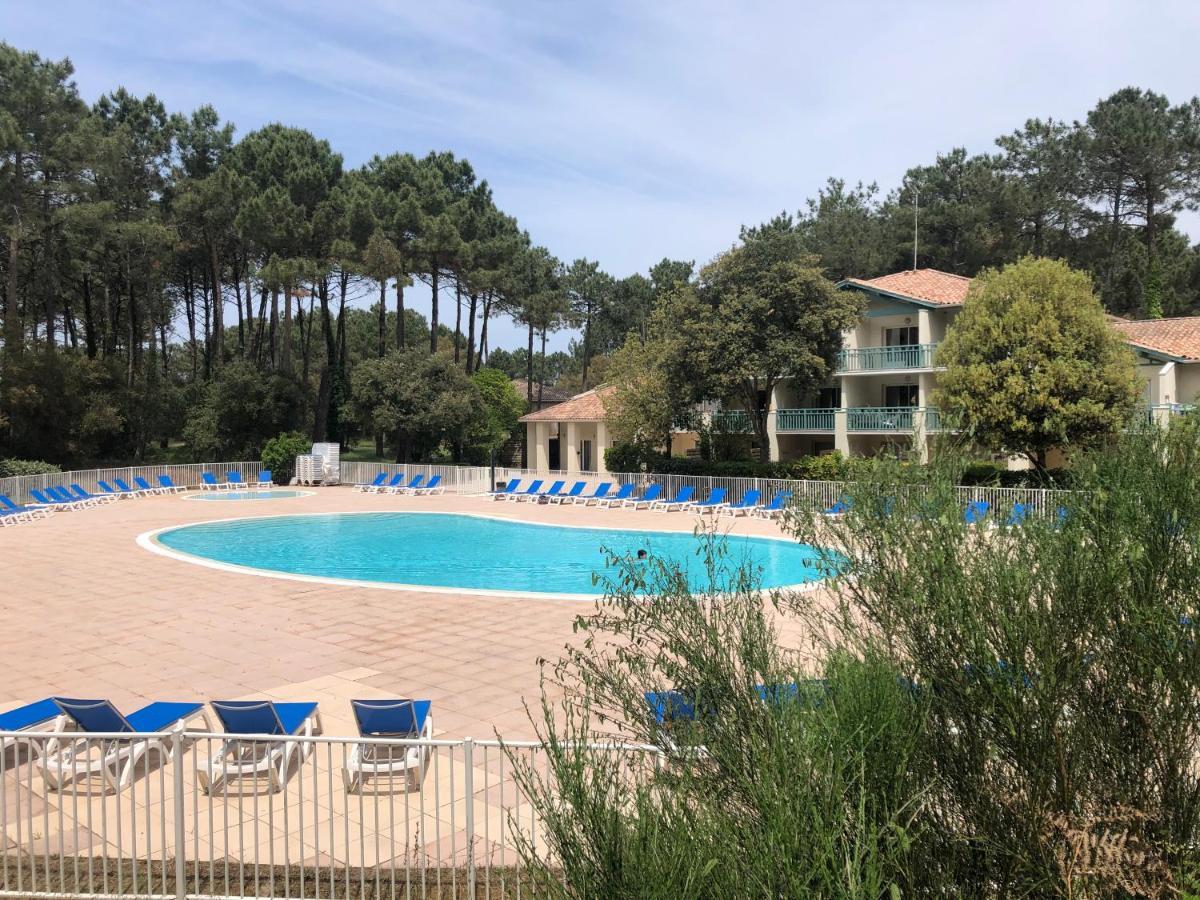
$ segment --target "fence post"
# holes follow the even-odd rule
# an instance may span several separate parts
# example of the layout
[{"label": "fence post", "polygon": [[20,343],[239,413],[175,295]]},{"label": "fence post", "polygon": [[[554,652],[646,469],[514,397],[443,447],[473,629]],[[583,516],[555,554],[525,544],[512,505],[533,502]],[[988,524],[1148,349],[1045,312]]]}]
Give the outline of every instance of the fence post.
[{"label": "fence post", "polygon": [[184,777],[183,748],[184,736],[182,730],[177,729],[172,733],[171,758],[174,793],[173,802],[175,822],[174,835],[175,892],[177,900],[185,900],[187,894],[186,875],[186,858],[184,850],[186,842],[184,815]]},{"label": "fence post", "polygon": [[474,900],[476,895],[475,874],[475,851],[474,844],[475,838],[474,815],[473,786],[473,739],[468,736],[463,740],[464,774],[464,791],[466,796],[465,817],[464,826],[466,834],[466,880],[468,900]]}]

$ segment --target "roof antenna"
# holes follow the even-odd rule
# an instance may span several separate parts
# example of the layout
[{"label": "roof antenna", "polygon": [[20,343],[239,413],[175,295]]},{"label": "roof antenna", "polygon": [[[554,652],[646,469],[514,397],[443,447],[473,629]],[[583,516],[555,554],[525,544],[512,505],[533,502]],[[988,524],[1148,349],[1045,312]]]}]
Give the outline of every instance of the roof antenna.
[{"label": "roof antenna", "polygon": [[919,188],[914,185],[914,199],[913,203],[914,211],[913,253],[913,263],[912,268],[915,273],[917,267],[918,243],[918,223],[919,201]]}]

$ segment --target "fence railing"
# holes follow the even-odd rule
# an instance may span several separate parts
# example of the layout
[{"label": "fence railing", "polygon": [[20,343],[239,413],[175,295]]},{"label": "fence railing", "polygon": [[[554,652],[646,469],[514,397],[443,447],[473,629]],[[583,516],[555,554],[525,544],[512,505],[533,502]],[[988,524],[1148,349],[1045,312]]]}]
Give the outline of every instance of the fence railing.
[{"label": "fence railing", "polygon": [[870,347],[840,350],[837,362],[837,372],[842,373],[864,372],[894,369],[932,368],[937,344],[933,343],[911,345]]},{"label": "fence railing", "polygon": [[835,420],[838,410],[831,408],[807,408],[805,409],[781,409],[776,412],[776,431],[781,432],[810,431],[832,432],[835,427]]},{"label": "fence railing", "polygon": [[156,487],[158,475],[168,475],[179,486],[200,486],[202,472],[212,472],[223,482],[228,472],[237,471],[245,481],[254,482],[262,468],[262,463],[243,461],[169,465],[154,465],[66,471],[24,476],[0,478],[0,493],[17,500],[30,500],[30,489],[43,489],[49,486],[77,483],[90,492],[101,492],[98,483],[101,479],[110,483],[115,479],[121,479],[132,484],[135,477],[142,477]]},{"label": "fence railing", "polygon": [[[175,731],[151,735],[0,732],[0,897],[108,897],[131,895],[166,898],[271,896],[284,898],[373,896],[514,897],[534,894],[518,846],[550,862],[536,814],[514,778],[513,760],[533,773],[546,772],[546,750],[532,741],[502,743],[495,740],[400,740],[392,738],[245,736],[231,742],[228,734]],[[284,765],[282,787],[272,791],[268,778],[243,772],[209,783],[214,759],[234,758]],[[625,754],[632,765],[657,765],[658,750],[639,745],[593,745],[600,751]]]},{"label": "fence railing", "polygon": [[[844,482],[767,478],[645,473],[602,473],[594,471],[565,472],[504,467],[341,462],[341,481],[343,486],[370,483],[380,471],[387,475],[404,474],[406,482],[419,472],[427,480],[438,474],[447,494],[477,494],[486,492],[514,478],[524,479],[526,484],[533,478],[588,481],[589,487],[605,481],[619,485],[630,483],[640,486],[656,483],[663,485],[663,494],[672,495],[685,485],[691,486],[697,495],[706,496],[716,487],[724,488],[731,500],[741,499],[747,491],[756,490],[767,500],[777,491],[791,491],[794,502],[831,506],[847,491]],[[179,485],[199,485],[201,472],[223,473],[238,470],[246,480],[256,477],[261,468],[259,463],[237,462],[166,466],[153,466],[65,472],[0,480],[0,492],[15,498],[26,496],[29,488],[77,482],[89,490],[97,490],[97,481],[118,477],[128,480],[138,474],[153,483],[158,474],[169,474]],[[1019,501],[1040,512],[1052,511],[1066,495],[1063,491],[1023,488],[962,487],[958,489],[964,501],[987,500],[995,509]]]}]

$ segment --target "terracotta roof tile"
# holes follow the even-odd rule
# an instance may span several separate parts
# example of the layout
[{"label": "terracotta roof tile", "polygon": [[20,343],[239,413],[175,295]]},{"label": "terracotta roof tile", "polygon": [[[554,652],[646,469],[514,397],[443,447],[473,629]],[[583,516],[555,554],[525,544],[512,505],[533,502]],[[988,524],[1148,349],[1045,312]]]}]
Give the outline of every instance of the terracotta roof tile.
[{"label": "terracotta roof tile", "polygon": [[578,395],[566,401],[523,416],[519,421],[524,422],[553,421],[604,421],[607,416],[604,404],[605,399],[615,391],[615,387],[611,385],[604,385]]},{"label": "terracotta roof tile", "polygon": [[871,279],[846,278],[843,283],[874,289],[938,305],[949,306],[961,305],[965,299],[972,279],[965,277],[927,268],[897,272]]},{"label": "terracotta roof tile", "polygon": [[1114,328],[1124,335],[1128,342],[1135,346],[1177,358],[1200,361],[1200,317],[1183,317],[1179,318],[1133,321],[1118,320],[1112,323]]}]

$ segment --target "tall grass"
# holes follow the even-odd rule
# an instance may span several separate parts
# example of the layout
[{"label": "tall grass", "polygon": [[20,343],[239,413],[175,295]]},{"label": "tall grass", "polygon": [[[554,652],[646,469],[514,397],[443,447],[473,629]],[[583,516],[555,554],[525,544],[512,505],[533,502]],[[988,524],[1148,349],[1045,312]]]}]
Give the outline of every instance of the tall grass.
[{"label": "tall grass", "polygon": [[[533,712],[551,754],[545,771],[518,767],[519,779],[544,823],[551,861],[531,844],[522,849],[552,895],[579,897],[1177,896],[1200,868],[1194,851],[1200,806],[1200,643],[1200,430],[1185,420],[1166,433],[1147,430],[1078,461],[1064,511],[1010,528],[968,525],[954,490],[962,464],[951,455],[921,470],[880,461],[848,487],[850,513],[837,520],[800,508],[787,521],[798,540],[821,547],[832,578],[820,593],[762,595],[749,569],[726,556],[719,534],[698,534],[696,566],[706,568],[710,590],[693,591],[679,568],[656,560],[644,568],[620,559],[605,599],[577,622],[581,639],[544,675],[565,698]],[[695,718],[660,723],[642,694],[674,687],[697,711]],[[662,753],[589,750],[582,742],[606,736],[658,745]],[[784,618],[807,646],[785,648],[779,629]],[[762,696],[759,685],[801,684],[797,693]],[[1010,510],[992,510],[993,521],[1003,524]]]}]

